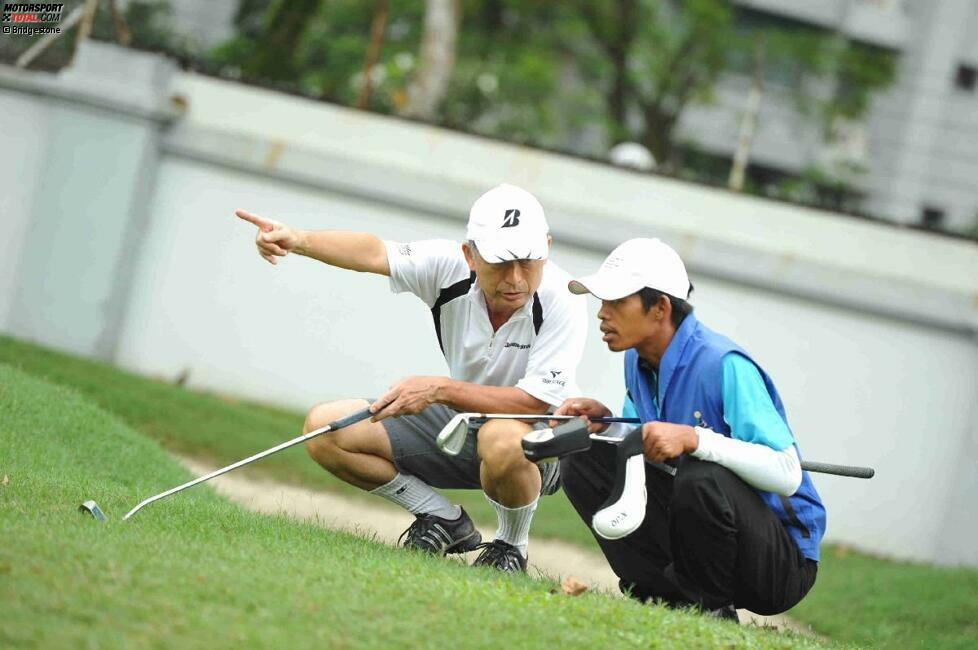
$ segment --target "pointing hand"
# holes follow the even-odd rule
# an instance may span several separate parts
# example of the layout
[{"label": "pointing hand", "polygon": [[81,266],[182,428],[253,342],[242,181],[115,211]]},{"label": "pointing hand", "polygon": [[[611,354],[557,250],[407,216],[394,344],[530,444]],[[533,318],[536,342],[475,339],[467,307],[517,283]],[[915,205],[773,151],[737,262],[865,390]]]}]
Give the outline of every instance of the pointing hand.
[{"label": "pointing hand", "polygon": [[300,242],[299,233],[294,229],[282,223],[261,217],[244,210],[238,210],[234,213],[240,218],[257,226],[259,230],[256,239],[256,244],[259,254],[270,263],[277,264],[277,257],[283,257],[297,248]]}]

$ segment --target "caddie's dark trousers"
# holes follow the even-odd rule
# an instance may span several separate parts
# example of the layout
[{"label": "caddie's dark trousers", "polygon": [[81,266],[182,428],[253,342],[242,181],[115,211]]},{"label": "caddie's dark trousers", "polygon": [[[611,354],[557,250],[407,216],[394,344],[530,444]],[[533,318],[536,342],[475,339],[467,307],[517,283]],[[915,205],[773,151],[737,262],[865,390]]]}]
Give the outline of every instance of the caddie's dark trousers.
[{"label": "caddie's dark trousers", "polygon": [[[628,537],[612,541],[595,536],[611,566],[620,579],[621,589],[642,600],[653,598],[674,605],[694,605],[710,610],[733,604],[759,614],[776,614],[791,608],[805,596],[816,580],[817,562],[805,559],[781,522],[754,491],[736,475],[720,465],[685,456],[675,478],[646,465],[647,509],[642,526]],[[615,446],[596,443],[589,452],[568,456],[561,460],[561,476],[565,492],[581,517],[589,526],[594,513],[602,506],[614,486]]]}]

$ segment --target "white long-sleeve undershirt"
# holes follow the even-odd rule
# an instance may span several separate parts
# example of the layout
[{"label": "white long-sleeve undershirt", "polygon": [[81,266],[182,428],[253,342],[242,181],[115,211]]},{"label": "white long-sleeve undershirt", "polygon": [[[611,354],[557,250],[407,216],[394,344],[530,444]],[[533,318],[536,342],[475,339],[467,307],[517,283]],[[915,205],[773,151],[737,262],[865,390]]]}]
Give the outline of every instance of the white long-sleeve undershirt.
[{"label": "white long-sleeve undershirt", "polygon": [[760,490],[773,492],[785,496],[791,496],[796,492],[802,482],[802,472],[800,462],[794,445],[790,445],[780,452],[765,445],[730,438],[703,427],[695,427],[699,440],[697,449],[690,454],[701,460],[718,463],[730,470],[748,484]]}]

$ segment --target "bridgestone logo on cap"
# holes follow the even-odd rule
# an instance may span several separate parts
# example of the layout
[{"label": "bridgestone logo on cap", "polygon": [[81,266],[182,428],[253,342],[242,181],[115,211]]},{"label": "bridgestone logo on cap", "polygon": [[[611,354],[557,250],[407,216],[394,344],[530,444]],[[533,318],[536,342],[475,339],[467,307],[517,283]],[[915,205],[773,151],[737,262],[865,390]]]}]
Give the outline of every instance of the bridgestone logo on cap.
[{"label": "bridgestone logo on cap", "polygon": [[520,210],[518,209],[509,209],[505,211],[504,217],[504,221],[501,227],[514,227],[519,224]]}]

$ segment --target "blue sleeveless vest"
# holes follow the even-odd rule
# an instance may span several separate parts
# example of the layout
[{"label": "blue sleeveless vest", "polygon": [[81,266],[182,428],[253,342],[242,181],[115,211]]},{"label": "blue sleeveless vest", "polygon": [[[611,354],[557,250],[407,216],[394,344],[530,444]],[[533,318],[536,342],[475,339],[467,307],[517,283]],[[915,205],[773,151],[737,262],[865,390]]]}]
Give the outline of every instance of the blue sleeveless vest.
[{"label": "blue sleeveless vest", "polygon": [[[640,359],[635,348],[625,351],[625,385],[642,422],[656,420],[693,426],[703,426],[730,438],[730,430],[723,417],[722,384],[722,359],[727,353],[734,352],[741,354],[757,366],[777,411],[787,423],[782,401],[771,379],[744,350],[729,339],[703,326],[692,313],[684,319],[667,348],[660,363],[658,375],[658,396],[653,394],[648,375],[639,366]],[[803,473],[802,484],[791,498],[759,490],[755,490],[783,523],[805,557],[817,561],[819,557],[819,543],[825,531],[827,513],[807,471]]]}]

